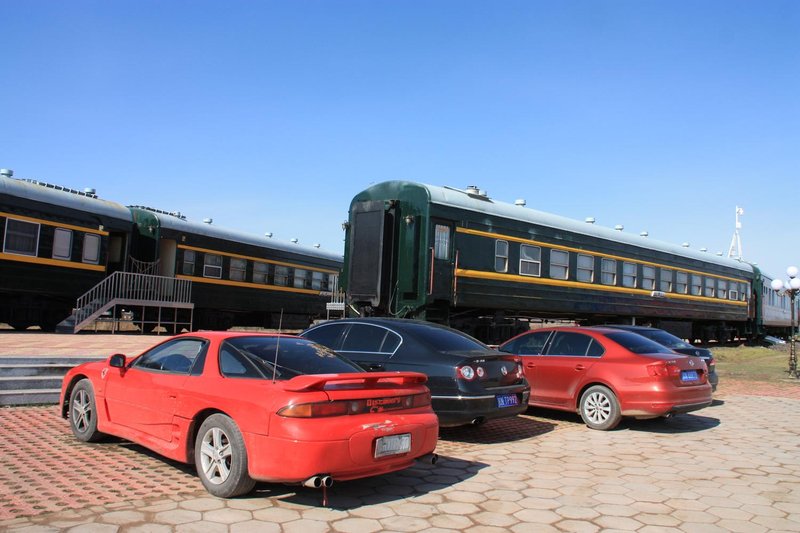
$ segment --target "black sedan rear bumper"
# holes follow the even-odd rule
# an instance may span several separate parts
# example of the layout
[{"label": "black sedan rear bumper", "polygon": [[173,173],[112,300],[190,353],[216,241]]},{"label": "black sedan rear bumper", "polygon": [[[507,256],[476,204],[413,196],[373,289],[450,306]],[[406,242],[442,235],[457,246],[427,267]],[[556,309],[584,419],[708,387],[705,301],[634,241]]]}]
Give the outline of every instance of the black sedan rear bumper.
[{"label": "black sedan rear bumper", "polygon": [[[530,390],[514,391],[497,394],[488,394],[477,396],[432,396],[432,407],[438,416],[440,427],[449,427],[482,423],[488,420],[514,416],[523,413],[527,410]],[[511,394],[517,396],[517,405],[505,407],[498,407],[498,396],[503,396]]]}]

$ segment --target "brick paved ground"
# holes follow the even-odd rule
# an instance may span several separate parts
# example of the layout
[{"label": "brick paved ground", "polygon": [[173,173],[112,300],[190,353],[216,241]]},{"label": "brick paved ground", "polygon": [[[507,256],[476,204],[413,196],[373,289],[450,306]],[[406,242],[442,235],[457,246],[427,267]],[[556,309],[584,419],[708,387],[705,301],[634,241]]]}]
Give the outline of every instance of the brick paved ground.
[{"label": "brick paved ground", "polygon": [[[443,429],[438,452],[444,457],[436,466],[422,465],[390,475],[333,485],[328,508],[321,507],[319,491],[261,483],[249,496],[228,501],[208,496],[191,468],[159,458],[137,446],[118,440],[92,446],[76,442],[53,407],[0,408],[0,531],[140,532],[195,531],[310,533],[322,531],[365,533],[376,531],[482,532],[596,531],[687,532],[742,531],[800,531],[800,384],[788,381],[765,383],[726,380],[721,383],[714,407],[668,420],[625,421],[616,432],[589,431],[575,415],[536,410],[515,419],[493,422],[477,429]],[[0,354],[6,338],[0,333]]]}]

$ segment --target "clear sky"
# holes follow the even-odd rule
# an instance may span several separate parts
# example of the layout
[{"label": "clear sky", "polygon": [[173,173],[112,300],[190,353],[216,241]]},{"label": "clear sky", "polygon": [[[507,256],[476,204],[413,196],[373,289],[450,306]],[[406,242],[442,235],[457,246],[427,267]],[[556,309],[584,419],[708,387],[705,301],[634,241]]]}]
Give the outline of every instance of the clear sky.
[{"label": "clear sky", "polygon": [[525,198],[530,207],[581,220],[592,215],[601,226],[625,225],[625,232],[649,231],[650,238],[726,253],[733,234],[735,206],[744,207],[742,237],[745,258],[778,277],[800,260],[800,2],[791,0],[547,1],[326,0],[308,1],[0,0],[0,165],[28,177],[76,188],[94,187],[103,199],[180,211],[196,221],[211,216],[215,225],[314,244],[335,252],[343,251],[342,224],[353,196],[372,183],[399,178],[460,188],[475,184],[500,201]]}]

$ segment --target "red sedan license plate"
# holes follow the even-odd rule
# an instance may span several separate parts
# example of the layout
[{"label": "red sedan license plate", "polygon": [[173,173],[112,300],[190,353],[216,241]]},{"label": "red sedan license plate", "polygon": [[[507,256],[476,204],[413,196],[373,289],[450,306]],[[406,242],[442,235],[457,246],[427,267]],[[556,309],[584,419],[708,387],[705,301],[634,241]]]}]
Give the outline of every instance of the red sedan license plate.
[{"label": "red sedan license plate", "polygon": [[693,370],[689,370],[687,371],[682,371],[681,376],[681,380],[684,381],[697,381],[699,378],[697,371]]},{"label": "red sedan license plate", "polygon": [[400,434],[381,437],[376,440],[375,454],[374,457],[378,458],[386,456],[400,454],[409,452],[411,448],[411,434]]},{"label": "red sedan license plate", "polygon": [[497,406],[501,408],[506,407],[515,406],[519,405],[519,401],[516,394],[511,394],[507,395],[497,395],[496,398]]}]

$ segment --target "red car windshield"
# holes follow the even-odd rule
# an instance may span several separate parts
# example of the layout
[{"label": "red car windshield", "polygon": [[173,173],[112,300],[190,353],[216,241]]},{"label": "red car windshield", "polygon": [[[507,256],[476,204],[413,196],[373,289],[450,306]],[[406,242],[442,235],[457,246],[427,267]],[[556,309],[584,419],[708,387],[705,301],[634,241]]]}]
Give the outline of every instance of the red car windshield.
[{"label": "red car windshield", "polygon": [[221,373],[227,377],[241,377],[267,379],[286,379],[305,374],[318,374],[363,372],[364,370],[330,349],[305,339],[281,337],[237,337],[226,340],[219,349],[219,364]]},{"label": "red car windshield", "polygon": [[668,354],[673,353],[670,349],[638,334],[624,331],[609,333],[604,333],[604,336],[620,345],[631,352],[637,354]]}]

